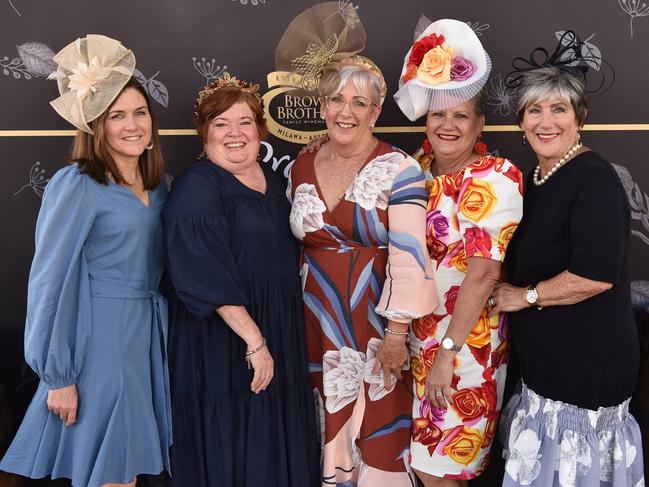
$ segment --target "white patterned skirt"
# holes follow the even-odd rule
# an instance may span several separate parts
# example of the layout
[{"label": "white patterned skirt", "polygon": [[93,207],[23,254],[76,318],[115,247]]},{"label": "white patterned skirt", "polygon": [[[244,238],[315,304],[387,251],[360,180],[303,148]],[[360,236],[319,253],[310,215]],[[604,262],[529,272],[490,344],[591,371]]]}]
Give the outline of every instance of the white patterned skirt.
[{"label": "white patterned skirt", "polygon": [[593,411],[540,396],[523,384],[521,395],[508,418],[503,417],[508,427],[503,455],[506,461],[503,487],[523,486],[542,487],[590,487],[599,486],[624,487],[644,487],[642,446],[639,426],[628,410],[629,399],[618,405]]}]

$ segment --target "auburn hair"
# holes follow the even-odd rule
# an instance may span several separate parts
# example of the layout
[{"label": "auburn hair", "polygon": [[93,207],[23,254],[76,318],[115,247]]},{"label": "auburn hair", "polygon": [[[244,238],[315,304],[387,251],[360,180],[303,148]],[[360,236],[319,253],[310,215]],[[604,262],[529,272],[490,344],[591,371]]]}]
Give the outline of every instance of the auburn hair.
[{"label": "auburn hair", "polygon": [[205,98],[197,109],[194,119],[195,127],[202,142],[206,143],[210,123],[214,118],[228,110],[235,104],[243,101],[248,105],[253,113],[260,140],[265,140],[269,134],[264,114],[263,108],[254,95],[247,93],[236,87],[227,86],[219,89]]}]

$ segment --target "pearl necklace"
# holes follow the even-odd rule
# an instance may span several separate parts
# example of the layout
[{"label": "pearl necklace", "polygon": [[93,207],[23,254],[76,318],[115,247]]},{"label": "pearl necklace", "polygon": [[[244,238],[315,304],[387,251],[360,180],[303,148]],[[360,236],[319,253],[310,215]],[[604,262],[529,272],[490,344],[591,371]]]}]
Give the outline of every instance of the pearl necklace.
[{"label": "pearl necklace", "polygon": [[581,142],[578,142],[550,169],[546,175],[539,179],[540,171],[540,164],[535,168],[533,178],[533,182],[535,186],[540,186],[546,182],[557,170],[571,159],[574,155],[582,146]]}]

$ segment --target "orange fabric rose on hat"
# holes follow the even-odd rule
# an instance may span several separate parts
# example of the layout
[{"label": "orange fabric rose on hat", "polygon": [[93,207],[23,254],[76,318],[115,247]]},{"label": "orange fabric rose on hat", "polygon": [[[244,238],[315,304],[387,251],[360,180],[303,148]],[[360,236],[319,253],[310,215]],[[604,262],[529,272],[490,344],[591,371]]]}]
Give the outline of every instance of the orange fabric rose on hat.
[{"label": "orange fabric rose on hat", "polygon": [[430,85],[435,85],[450,81],[451,66],[451,62],[454,55],[453,49],[449,47],[445,42],[425,54],[417,72],[417,79]]}]

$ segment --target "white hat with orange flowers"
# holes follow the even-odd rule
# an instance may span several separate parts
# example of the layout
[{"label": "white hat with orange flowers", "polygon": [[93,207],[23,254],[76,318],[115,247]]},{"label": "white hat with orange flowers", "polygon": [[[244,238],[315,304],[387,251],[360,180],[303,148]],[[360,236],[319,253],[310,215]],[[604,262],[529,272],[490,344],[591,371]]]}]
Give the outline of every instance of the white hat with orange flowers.
[{"label": "white hat with orange flowers", "polygon": [[491,70],[491,60],[475,33],[466,23],[451,19],[443,19],[432,23],[417,39],[406,54],[402,71],[399,81],[399,89],[393,97],[403,112],[412,122],[432,110],[444,110],[463,103],[477,95],[487,81]]}]

